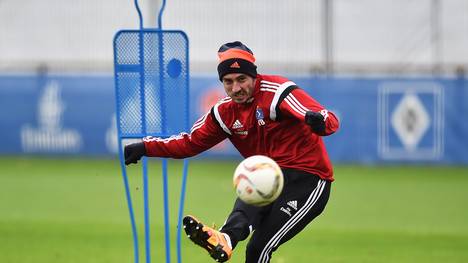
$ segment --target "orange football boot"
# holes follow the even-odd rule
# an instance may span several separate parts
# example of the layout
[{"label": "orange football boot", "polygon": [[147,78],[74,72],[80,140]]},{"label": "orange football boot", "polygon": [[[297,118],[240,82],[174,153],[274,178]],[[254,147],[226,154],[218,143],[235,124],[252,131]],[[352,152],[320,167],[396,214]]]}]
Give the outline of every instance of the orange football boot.
[{"label": "orange football boot", "polygon": [[197,219],[195,217],[188,215],[183,218],[183,226],[186,233],[189,238],[196,244],[200,246],[209,252],[210,256],[218,262],[225,262],[230,259],[232,254],[232,250],[227,241],[223,233],[212,228],[204,225]]}]

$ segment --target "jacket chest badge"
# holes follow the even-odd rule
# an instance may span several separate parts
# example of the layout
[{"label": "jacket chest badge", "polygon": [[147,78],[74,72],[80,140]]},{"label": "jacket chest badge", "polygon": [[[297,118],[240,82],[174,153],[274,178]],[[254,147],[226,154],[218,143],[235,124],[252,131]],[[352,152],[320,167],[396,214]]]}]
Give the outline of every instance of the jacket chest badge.
[{"label": "jacket chest badge", "polygon": [[235,134],[243,136],[248,135],[248,131],[243,130],[244,127],[241,122],[237,119],[236,120],[232,126],[232,130],[233,129]]},{"label": "jacket chest badge", "polygon": [[237,119],[232,126],[232,129],[238,129],[243,128],[243,126],[241,122]]},{"label": "jacket chest badge", "polygon": [[261,126],[265,125],[264,116],[263,110],[259,107],[257,105],[256,112],[256,118],[259,126]]}]

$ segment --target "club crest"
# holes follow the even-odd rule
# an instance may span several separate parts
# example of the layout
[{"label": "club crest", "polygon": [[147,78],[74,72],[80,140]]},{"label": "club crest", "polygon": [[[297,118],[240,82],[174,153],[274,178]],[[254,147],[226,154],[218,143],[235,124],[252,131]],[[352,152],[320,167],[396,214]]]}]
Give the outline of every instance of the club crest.
[{"label": "club crest", "polygon": [[263,110],[259,107],[257,105],[256,112],[256,118],[258,122],[258,125],[262,126],[265,125],[264,116]]}]

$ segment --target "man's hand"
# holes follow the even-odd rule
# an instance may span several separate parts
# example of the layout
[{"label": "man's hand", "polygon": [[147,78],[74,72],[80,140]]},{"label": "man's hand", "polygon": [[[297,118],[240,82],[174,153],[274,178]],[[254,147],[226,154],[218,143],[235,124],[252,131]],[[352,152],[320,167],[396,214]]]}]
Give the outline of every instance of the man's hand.
[{"label": "man's hand", "polygon": [[319,112],[307,111],[305,117],[305,121],[312,129],[315,133],[319,134],[323,134],[325,131],[325,117]]},{"label": "man's hand", "polygon": [[135,164],[140,160],[142,156],[146,155],[146,151],[145,146],[143,142],[139,142],[137,143],[129,144],[124,147],[124,150],[125,164],[128,165],[131,163],[135,163]]}]

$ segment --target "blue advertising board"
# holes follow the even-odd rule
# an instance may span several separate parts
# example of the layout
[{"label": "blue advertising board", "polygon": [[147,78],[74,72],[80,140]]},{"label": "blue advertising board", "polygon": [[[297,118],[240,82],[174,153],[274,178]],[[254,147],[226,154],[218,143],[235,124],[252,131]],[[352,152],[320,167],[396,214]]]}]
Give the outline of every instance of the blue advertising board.
[{"label": "blue advertising board", "polygon": [[[335,162],[360,163],[409,163],[468,164],[468,123],[465,118],[468,114],[468,80],[463,78],[321,78],[288,76],[291,80],[304,89],[324,106],[335,113],[340,120],[340,130],[335,134],[325,138],[330,157]],[[67,155],[111,155],[117,152],[114,94],[114,81],[112,75],[53,75],[47,76],[25,75],[0,75],[0,154],[44,154]],[[215,76],[193,76],[190,81],[190,119],[192,123],[202,115],[206,113],[217,100],[225,96],[222,85]],[[229,141],[224,141],[202,155],[208,157],[239,158],[237,151],[230,145]]]}]

